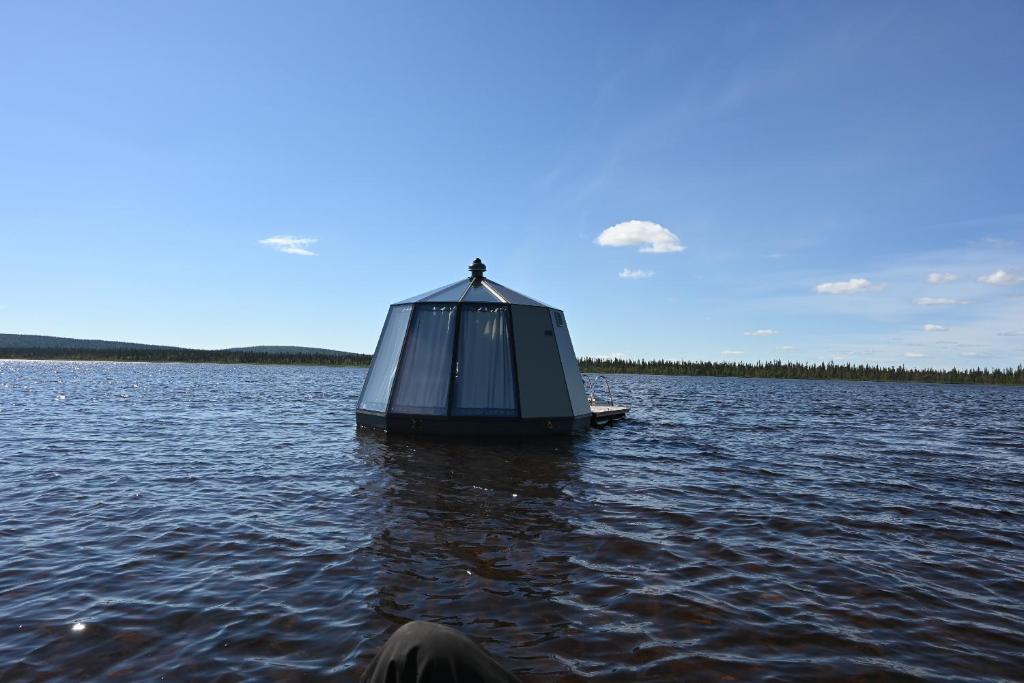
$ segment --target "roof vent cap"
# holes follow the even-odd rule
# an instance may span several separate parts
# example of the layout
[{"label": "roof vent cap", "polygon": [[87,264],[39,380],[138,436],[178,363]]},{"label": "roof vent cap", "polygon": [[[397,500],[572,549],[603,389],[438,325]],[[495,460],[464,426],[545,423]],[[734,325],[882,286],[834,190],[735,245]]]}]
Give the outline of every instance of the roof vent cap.
[{"label": "roof vent cap", "polygon": [[475,258],[471,265],[468,267],[471,274],[471,280],[475,285],[484,279],[483,273],[486,271],[486,265],[482,262],[480,258]]}]

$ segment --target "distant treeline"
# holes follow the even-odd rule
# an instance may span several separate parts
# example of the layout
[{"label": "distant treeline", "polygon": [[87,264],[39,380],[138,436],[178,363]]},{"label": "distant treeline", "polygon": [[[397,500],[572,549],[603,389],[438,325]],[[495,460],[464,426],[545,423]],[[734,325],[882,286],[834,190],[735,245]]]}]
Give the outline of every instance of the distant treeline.
[{"label": "distant treeline", "polygon": [[[605,373],[801,379],[863,380],[876,381],[1024,385],[1024,365],[1018,365],[1016,369],[917,369],[897,366],[858,365],[829,363],[811,364],[777,361],[752,363],[699,361],[634,360],[584,357],[580,359],[580,369],[587,373]],[[365,354],[334,352],[281,352],[238,349],[218,350],[201,350],[170,347],[149,347],[125,345],[119,348],[85,349],[66,346],[32,348],[0,346],[0,359],[61,360],[146,362],[228,363],[343,366],[364,367],[369,365],[372,356]]]},{"label": "distant treeline", "polygon": [[777,361],[751,363],[733,362],[646,360],[632,360],[584,357],[579,360],[582,372],[595,373],[647,374],[728,377],[855,380],[908,382],[994,384],[1024,384],[1024,365],[1019,365],[1014,369],[955,369],[945,370],[908,368],[903,366],[858,365],[829,363],[811,364]]},{"label": "distant treeline", "polygon": [[0,348],[0,359],[61,360],[145,362],[227,363],[350,366],[369,366],[371,355],[348,353],[274,352],[243,350],[207,350],[151,347],[147,348],[126,346],[122,348],[86,349],[67,347],[33,348]]}]

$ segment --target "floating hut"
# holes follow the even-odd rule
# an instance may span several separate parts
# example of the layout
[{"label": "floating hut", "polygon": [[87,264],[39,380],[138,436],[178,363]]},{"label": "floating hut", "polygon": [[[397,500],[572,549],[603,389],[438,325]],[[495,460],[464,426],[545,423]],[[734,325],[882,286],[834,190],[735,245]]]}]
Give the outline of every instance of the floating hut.
[{"label": "floating hut", "polygon": [[563,312],[510,289],[484,276],[487,267],[478,258],[469,266],[470,277],[390,306],[358,403],[357,425],[393,431],[445,434],[526,434],[569,433],[589,428],[593,416]]}]

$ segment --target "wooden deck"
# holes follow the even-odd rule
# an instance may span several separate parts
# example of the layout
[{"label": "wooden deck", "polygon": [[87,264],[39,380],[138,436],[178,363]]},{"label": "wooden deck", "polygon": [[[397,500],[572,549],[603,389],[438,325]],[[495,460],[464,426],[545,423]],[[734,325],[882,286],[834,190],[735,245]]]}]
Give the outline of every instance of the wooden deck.
[{"label": "wooden deck", "polygon": [[604,425],[625,417],[629,411],[629,407],[625,406],[607,405],[591,405],[591,420],[593,425]]}]

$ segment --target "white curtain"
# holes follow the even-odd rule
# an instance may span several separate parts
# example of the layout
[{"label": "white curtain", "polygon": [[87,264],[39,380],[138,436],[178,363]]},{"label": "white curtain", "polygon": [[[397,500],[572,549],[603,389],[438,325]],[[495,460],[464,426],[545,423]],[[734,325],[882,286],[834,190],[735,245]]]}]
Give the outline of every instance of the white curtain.
[{"label": "white curtain", "polygon": [[411,305],[390,307],[365,383],[359,406],[362,409],[382,412],[386,410],[401,349],[412,309]]},{"label": "white curtain", "polygon": [[481,306],[471,306],[463,304],[455,382],[453,415],[516,416],[515,390],[509,334],[509,314],[507,308],[493,308]]},{"label": "white curtain", "polygon": [[445,415],[447,411],[447,401],[451,367],[455,317],[455,305],[420,305],[416,307],[397,380],[391,407],[392,412],[399,413],[427,415]]}]

